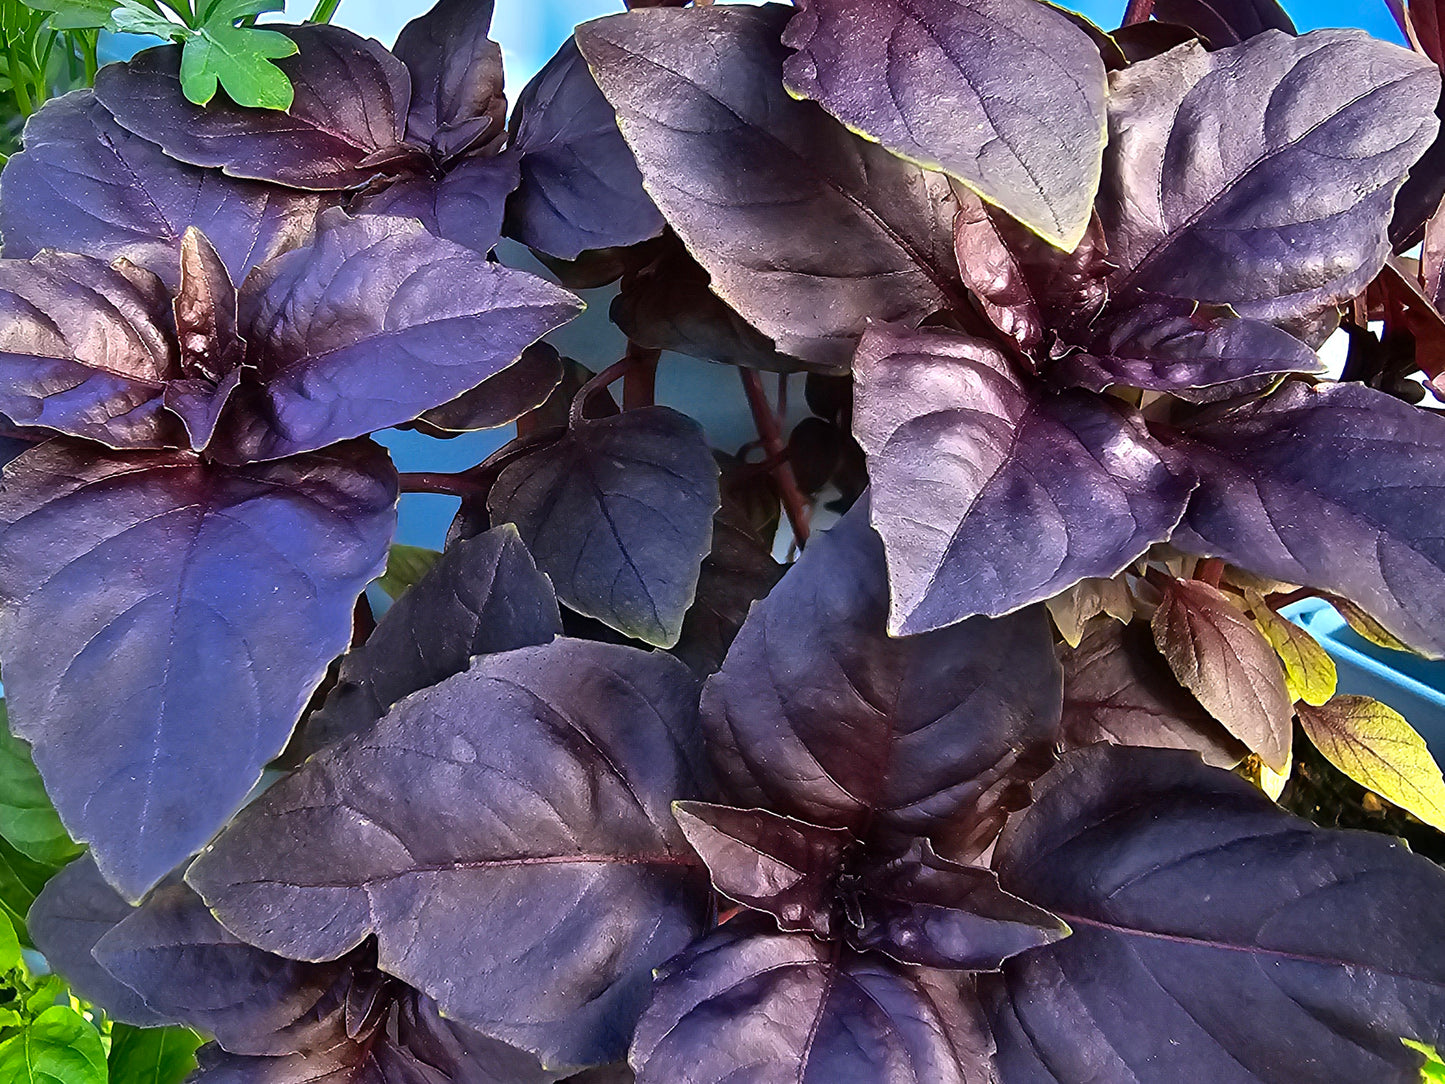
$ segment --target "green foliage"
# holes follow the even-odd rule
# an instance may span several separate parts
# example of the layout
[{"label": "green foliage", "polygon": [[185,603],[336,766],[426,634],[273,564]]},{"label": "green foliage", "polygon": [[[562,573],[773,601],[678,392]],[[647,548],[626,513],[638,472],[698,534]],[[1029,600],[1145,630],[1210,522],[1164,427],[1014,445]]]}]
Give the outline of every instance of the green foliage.
[{"label": "green foliage", "polygon": [[180,1084],[196,1067],[195,1051],[202,1042],[201,1037],[184,1028],[139,1028],[115,1022],[111,1031],[111,1045],[108,1061],[110,1084]]},{"label": "green foliage", "polygon": [[1436,1050],[1429,1046],[1410,1040],[1402,1040],[1406,1046],[1423,1054],[1426,1060],[1421,1068],[1422,1078],[1422,1084],[1445,1084],[1445,1060],[1441,1060],[1440,1056]]},{"label": "green foliage", "polygon": [[28,745],[11,735],[7,727],[4,702],[0,700],[0,837],[35,863],[58,868],[79,856],[81,849],[69,839],[45,792],[41,778],[33,763]]},{"label": "green foliage", "polygon": [[0,0],[0,163],[18,148],[24,121],[48,99],[93,81],[97,65],[96,50],[98,34],[97,9],[109,0]]},{"label": "green foliage", "polygon": [[386,570],[383,576],[377,581],[377,585],[393,600],[397,598],[426,574],[441,555],[437,552],[426,548],[397,544],[390,548]]},{"label": "green foliage", "polygon": [[108,1078],[103,1040],[94,1023],[73,1008],[59,1004],[48,1007],[14,1035],[0,1043],[0,1079],[17,1084],[105,1084]]}]

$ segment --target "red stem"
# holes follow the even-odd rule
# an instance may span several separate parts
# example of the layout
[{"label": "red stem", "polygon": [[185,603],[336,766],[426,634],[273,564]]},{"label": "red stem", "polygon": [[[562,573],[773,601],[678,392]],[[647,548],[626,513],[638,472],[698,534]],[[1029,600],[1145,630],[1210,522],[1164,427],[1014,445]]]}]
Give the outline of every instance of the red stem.
[{"label": "red stem", "polygon": [[630,371],[633,361],[625,357],[589,380],[573,399],[569,412],[569,424],[574,427],[579,426],[585,419],[585,409],[588,402],[593,395],[605,389]]},{"label": "red stem", "polygon": [[778,418],[769,403],[758,371],[740,367],[739,372],[768,461],[777,463],[771,474],[778,487],[782,503],[799,547],[806,546],[810,533],[810,507],[799,487],[790,463],[786,459],[786,447]]},{"label": "red stem", "polygon": [[631,366],[624,377],[623,394],[623,410],[630,410],[655,405],[656,377],[661,351],[642,348],[630,342],[625,359]]},{"label": "red stem", "polygon": [[432,493],[465,498],[484,494],[489,487],[463,473],[452,474],[432,472],[400,473],[401,489],[403,493]]},{"label": "red stem", "polygon": [[1129,0],[1123,20],[1122,25],[1127,26],[1148,21],[1152,16],[1156,0]]},{"label": "red stem", "polygon": [[1205,558],[1198,563],[1194,575],[1194,579],[1207,584],[1212,587],[1219,588],[1225,567],[1225,562],[1219,558]]}]

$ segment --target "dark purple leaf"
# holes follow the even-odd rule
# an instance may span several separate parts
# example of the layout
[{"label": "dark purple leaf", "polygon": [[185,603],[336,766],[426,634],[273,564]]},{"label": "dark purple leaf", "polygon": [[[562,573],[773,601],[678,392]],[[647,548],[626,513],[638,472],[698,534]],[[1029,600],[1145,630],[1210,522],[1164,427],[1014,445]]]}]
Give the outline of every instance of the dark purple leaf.
[{"label": "dark purple leaf", "polygon": [[1150,631],[1143,623],[1125,625],[1102,621],[1087,631],[1078,647],[1063,651],[1064,685],[1063,722],[1066,745],[1077,748],[1103,741],[1123,745],[1195,750],[1209,763],[1226,769],[1237,765],[1249,751],[1222,727],[1177,680],[1154,645]]},{"label": "dark purple leaf", "polygon": [[1187,26],[1204,36],[1213,47],[1220,48],[1236,45],[1268,30],[1278,30],[1291,35],[1297,34],[1294,23],[1276,0],[1154,0],[1154,15],[1157,19]]},{"label": "dark purple leaf", "polygon": [[672,810],[687,840],[707,865],[717,892],[746,907],[773,914],[782,930],[811,931],[825,937],[835,936],[835,883],[854,838],[846,830],[821,827],[758,809],[746,810],[698,802],[677,802]]},{"label": "dark purple leaf", "polygon": [[426,574],[389,608],[365,643],[342,658],[338,682],[321,710],[307,721],[305,740],[312,751],[365,729],[404,697],[466,670],[473,658],[548,642],[563,631],[552,584],[536,567],[513,527],[508,525],[451,543]]},{"label": "dark purple leaf", "polygon": [[431,147],[443,161],[501,136],[506,120],[506,102],[503,90],[503,60],[500,47],[488,37],[494,8],[493,0],[438,0],[428,13],[410,21],[399,34],[393,51],[410,72],[411,98],[406,124],[407,139],[413,144]]},{"label": "dark purple leaf", "polygon": [[218,385],[202,378],[175,380],[166,385],[163,397],[165,407],[180,418],[185,428],[191,450],[199,451],[207,448],[219,425],[221,416],[239,386],[244,372],[238,367],[222,378]]},{"label": "dark purple leaf", "polygon": [[6,467],[0,491],[0,648],[11,728],[34,746],[35,760],[71,837],[90,843],[100,869],[125,896],[136,899],[206,841],[244,799],[266,762],[280,751],[329,662],[347,646],[356,595],[382,570],[395,521],[396,476],[384,452],[360,442],[274,464],[228,469],[203,464],[187,452],[103,455],[92,446],[57,440],[30,451]]},{"label": "dark purple leaf", "polygon": [[901,966],[802,934],[768,930],[769,921],[733,920],[662,967],[652,1000],[634,1035],[630,1058],[640,1084],[731,1084],[742,1081],[787,1081],[799,1084],[983,1084],[988,1081],[990,1044],[971,990],[961,987],[957,977]]},{"label": "dark purple leaf", "polygon": [[1193,481],[1167,466],[1139,416],[1121,405],[1076,392],[1050,394],[1018,377],[1009,360],[989,342],[939,330],[912,331],[894,324],[869,330],[856,358],[855,436],[868,456],[873,520],[887,547],[892,598],[889,630],[902,636],[947,626],[976,614],[1001,615],[1057,594],[1083,578],[1113,576],[1144,553],[1151,544],[1167,539],[1183,512]]},{"label": "dark purple leaf", "polygon": [[526,413],[542,405],[563,381],[565,370],[563,361],[556,349],[546,342],[538,342],[527,348],[517,362],[450,402],[425,412],[414,425],[431,436],[448,437],[461,433],[496,428],[510,424]]},{"label": "dark purple leaf", "polygon": [[162,409],[165,382],[181,375],[179,358],[167,326],[169,301],[159,280],[141,268],[113,267],[86,256],[46,252],[28,261],[0,260],[0,411],[18,425],[42,427],[121,448],[157,449],[186,443],[179,419]]},{"label": "dark purple leaf", "polygon": [[720,668],[753,603],[769,594],[785,571],[772,557],[769,545],[746,523],[744,511],[732,509],[725,497],[723,509],[714,519],[711,551],[702,562],[696,594],[684,620],[680,637],[672,651],[702,677],[709,676]]},{"label": "dark purple leaf", "polygon": [[867,509],[861,502],[837,527],[816,537],[768,597],[753,607],[720,672],[707,681],[703,699],[704,723],[725,800],[849,831],[870,846],[905,846],[914,836],[929,836],[946,856],[969,860],[986,848],[1010,810],[1026,804],[1028,784],[1051,763],[1058,734],[1061,680],[1046,616],[1040,608],[999,620],[978,619],[935,633],[901,639],[886,635],[888,592],[882,545],[867,523]]},{"label": "dark purple leaf", "polygon": [[1385,234],[1393,201],[1408,169],[1435,138],[1439,74],[1428,61],[1357,31],[1320,31],[1296,38],[1271,32],[1217,53],[1190,45],[1117,73],[1111,86],[1110,139],[1099,206],[1117,270],[1110,284],[1116,296],[1137,290],[1185,300],[1232,305],[1243,316],[1272,320],[1306,319],[1356,295],[1377,275],[1390,249]]},{"label": "dark purple leaf", "polygon": [[859,950],[880,952],[896,960],[925,967],[972,971],[996,971],[1008,957],[1058,941],[1069,934],[1068,928],[1048,913],[1002,890],[993,870],[951,862],[938,857],[926,840],[916,841],[906,854],[864,871],[850,891],[856,893],[859,927],[846,932],[849,943]]},{"label": "dark purple leaf", "polygon": [[1413,647],[1436,658],[1445,653],[1445,542],[1445,420],[1359,384],[1313,386],[1293,381],[1268,398],[1243,404],[1169,439],[1198,469],[1202,481],[1174,543],[1191,552],[1218,556],[1258,574],[1344,595]]},{"label": "dark purple leaf", "polygon": [[630,1066],[625,1063],[619,1063],[614,1065],[597,1068],[567,1078],[562,1084],[635,1084],[636,1078]]},{"label": "dark purple leaf", "polygon": [[1445,872],[1392,839],[1371,833],[1326,831],[1284,814],[1252,784],[1181,752],[1100,746],[1072,754],[1042,785],[1034,806],[1000,844],[1001,885],[1062,917],[1075,932],[1066,940],[1007,962],[1002,977],[981,980],[997,1040],[999,1079],[1015,1084],[1076,1084],[1081,1080],[1127,1080],[1148,1084],[1260,1084],[1274,1082],[1415,1084],[1421,1058],[1401,1043],[1402,1037],[1437,1046],[1445,1040],[1445,916],[1436,904],[1445,888]]},{"label": "dark purple leaf", "polygon": [[710,551],[713,517],[720,505],[717,467],[698,423],[668,407],[649,407],[598,420],[577,419],[562,439],[515,461],[500,474],[487,499],[493,521],[514,523],[541,570],[551,577],[560,599],[570,608],[647,643],[668,648],[678,641],[686,612],[695,599],[702,561]]},{"label": "dark purple leaf", "polygon": [[806,0],[783,34],[784,45],[800,51],[785,62],[783,75],[791,92],[817,101],[852,129],[860,131],[906,159],[949,173],[1066,251],[1075,248],[1089,225],[1099,181],[1106,131],[1106,73],[1100,55],[1089,36],[1048,5],[1028,0]]},{"label": "dark purple leaf", "polygon": [[182,371],[187,378],[198,379],[215,384],[243,363],[244,344],[239,338],[237,292],[228,271],[208,238],[193,226],[183,236],[179,251],[180,278],[172,308]]},{"label": "dark purple leaf", "polygon": [[338,211],[322,217],[315,246],[285,254],[256,270],[241,291],[241,328],[248,341],[248,358],[257,368],[251,411],[235,414],[233,427],[221,427],[227,457],[248,461],[279,458],[412,420],[425,410],[448,402],[514,363],[531,343],[575,316],[582,306],[577,298],[536,277],[489,262],[481,255],[430,235],[415,222],[391,217],[349,218]]},{"label": "dark purple leaf", "polygon": [[6,258],[30,258],[46,248],[83,253],[109,261],[122,256],[176,285],[178,247],[189,226],[202,230],[217,249],[236,283],[242,281],[253,267],[279,252],[309,242],[323,197],[230,178],[220,173],[188,166],[167,156],[159,147],[121,128],[86,90],[49,101],[26,125],[24,151],[12,157],[0,177],[0,225]]},{"label": "dark purple leaf", "polygon": [[599,88],[571,37],[520,94],[511,120],[510,147],[522,155],[522,180],[508,207],[506,235],[553,257],[572,261],[585,251],[633,245],[658,235],[666,223],[643,188],[636,161],[619,131],[613,109]]},{"label": "dark purple leaf", "polygon": [[561,638],[548,645],[481,658],[470,670],[403,701],[372,730],[322,752],[243,811],[189,871],[188,878],[230,930],[270,950],[307,959],[336,958],[376,934],[381,968],[437,998],[446,1016],[539,1054],[548,1065],[583,1066],[616,1061],[647,995],[651,969],[689,943],[706,912],[706,878],[669,813],[672,799],[700,796],[695,683],[683,665],[664,654]]},{"label": "dark purple leaf", "polygon": [[617,108],[622,131],[638,160],[648,191],[688,248],[711,275],[713,290],[784,352],[833,371],[845,370],[867,320],[916,320],[961,298],[949,234],[956,203],[945,178],[902,161],[876,145],[851,134],[812,103],[795,100],[783,89],[781,71],[787,52],[778,40],[791,8],[724,6],[630,12],[580,26],[576,38],[608,100]]},{"label": "dark purple leaf", "polygon": [[1124,26],[1113,31],[1111,35],[1115,45],[1124,56],[1126,63],[1117,67],[1123,67],[1151,59],[1198,38],[1197,32],[1186,26],[1171,22],[1145,21]]},{"label": "dark purple leaf", "polygon": [[441,176],[416,175],[398,178],[385,187],[356,201],[352,209],[359,214],[391,215],[418,219],[431,233],[484,255],[494,248],[501,236],[503,217],[508,197],[519,184],[519,157],[509,150],[499,154],[466,158],[447,169]]},{"label": "dark purple leaf", "polygon": [[408,69],[378,43],[336,26],[312,24],[280,29],[298,45],[299,53],[275,62],[294,86],[295,98],[289,111],[243,108],[219,97],[203,108],[188,101],[179,87],[180,46],[164,46],[143,51],[127,63],[104,66],[96,77],[95,96],[124,128],[162,147],[169,156],[194,165],[221,168],[231,176],[252,178],[303,189],[343,190],[359,186],[376,174],[394,171],[405,161],[416,162],[419,151],[402,144],[410,93]]}]

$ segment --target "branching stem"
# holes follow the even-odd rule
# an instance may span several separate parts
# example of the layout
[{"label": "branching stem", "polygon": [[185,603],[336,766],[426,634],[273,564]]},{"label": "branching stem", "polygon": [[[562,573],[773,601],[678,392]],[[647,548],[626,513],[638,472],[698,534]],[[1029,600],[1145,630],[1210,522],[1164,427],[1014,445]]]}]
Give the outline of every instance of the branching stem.
[{"label": "branching stem", "polygon": [[771,472],[795,538],[800,547],[806,545],[810,532],[810,505],[799,487],[787,455],[779,420],[768,401],[758,370],[740,368],[739,372],[768,462],[775,464]]}]

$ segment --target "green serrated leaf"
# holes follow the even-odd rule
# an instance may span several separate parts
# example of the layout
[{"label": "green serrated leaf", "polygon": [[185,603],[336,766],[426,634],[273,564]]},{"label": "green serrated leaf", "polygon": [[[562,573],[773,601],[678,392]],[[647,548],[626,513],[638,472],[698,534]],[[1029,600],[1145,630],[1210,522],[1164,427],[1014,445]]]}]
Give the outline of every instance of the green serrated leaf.
[{"label": "green serrated leaf", "polygon": [[441,554],[436,551],[420,547],[396,544],[390,548],[386,571],[376,583],[393,601],[411,587],[427,573]]},{"label": "green serrated leaf", "polygon": [[200,105],[208,104],[220,85],[237,105],[285,111],[290,108],[295,94],[288,78],[271,60],[296,54],[297,46],[289,38],[277,32],[216,23],[209,25],[187,38],[183,49],[180,76],[183,91],[189,100]]},{"label": "green serrated leaf", "polygon": [[195,1052],[204,1041],[201,1036],[185,1028],[139,1028],[116,1022],[111,1031],[111,1047],[108,1061],[110,1084],[181,1084],[197,1066]]},{"label": "green serrated leaf", "polygon": [[1445,1084],[1445,1062],[1433,1047],[1407,1039],[1401,1039],[1404,1045],[1424,1055],[1426,1059],[1425,1063],[1421,1068],[1421,1076],[1422,1084]]},{"label": "green serrated leaf", "polygon": [[11,735],[6,724],[4,701],[0,701],[0,836],[23,854],[40,864],[56,867],[63,865],[79,856],[83,849],[71,841],[49,800],[27,744]]},{"label": "green serrated leaf", "polygon": [[25,1030],[0,1044],[0,1080],[8,1084],[107,1084],[106,1058],[101,1036],[95,1026],[72,1008],[57,1005],[45,1010]]},{"label": "green serrated leaf", "polygon": [[1257,592],[1247,589],[1246,598],[1256,625],[1274,649],[1284,668],[1287,688],[1292,699],[1316,706],[1326,704],[1337,691],[1338,676],[1335,662],[1325,650],[1308,632],[1271,609]]}]

